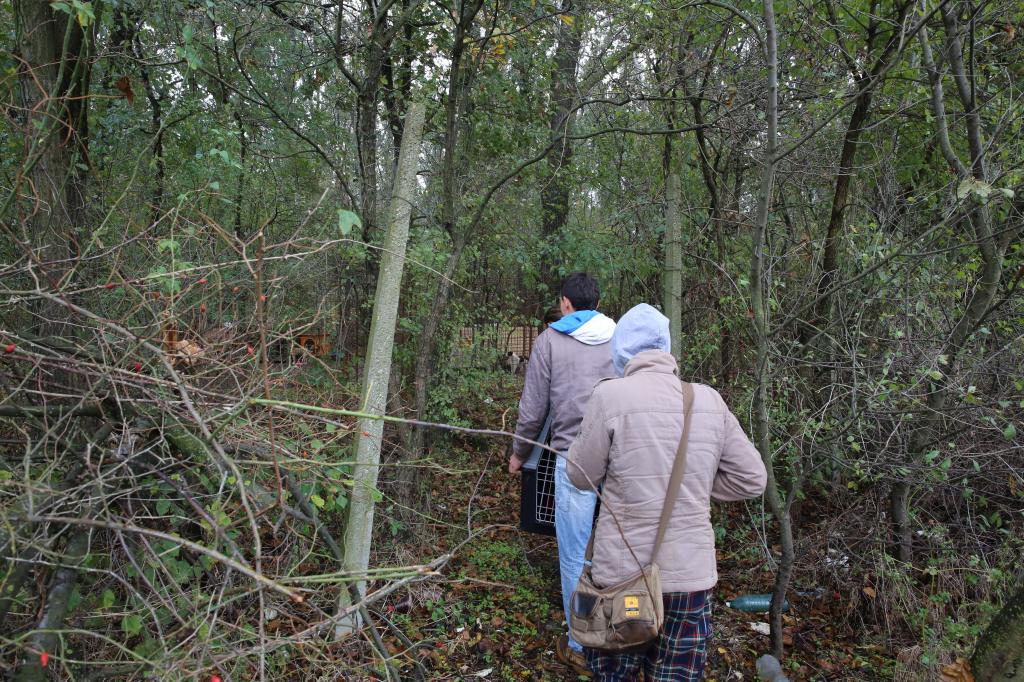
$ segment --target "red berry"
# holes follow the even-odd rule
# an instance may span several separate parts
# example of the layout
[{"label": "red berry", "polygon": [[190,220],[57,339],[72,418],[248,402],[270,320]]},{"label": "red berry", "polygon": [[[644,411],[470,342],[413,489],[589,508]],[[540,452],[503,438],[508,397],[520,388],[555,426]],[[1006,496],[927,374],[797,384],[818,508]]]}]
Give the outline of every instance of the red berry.
[{"label": "red berry", "polygon": [[4,348],[4,352],[8,354],[12,353],[16,350],[16,345],[12,343],[11,344],[7,344]]},{"label": "red berry", "polygon": [[206,311],[206,305],[204,304],[200,304],[199,309],[201,313],[205,313]]},{"label": "red berry", "polygon": [[262,302],[266,302],[267,298],[266,295],[261,295],[260,297],[260,301]]},{"label": "red berry", "polygon": [[133,365],[133,371],[137,372],[141,372],[142,366],[141,362],[136,361]]},{"label": "red berry", "polygon": [[255,351],[255,350],[252,345],[247,345],[246,348],[246,353],[249,355],[253,355]]},{"label": "red berry", "polygon": [[46,668],[48,664],[48,654],[45,650],[39,654],[39,659],[41,667]]},{"label": "red berry", "polygon": [[203,285],[204,285],[207,283],[207,279],[205,277],[198,279],[198,284]]},{"label": "red berry", "polygon": [[222,682],[222,678],[218,675],[212,675],[210,679],[210,682]]},{"label": "red berry", "polygon": [[115,288],[116,285],[112,282],[107,282],[104,286],[107,290]]}]

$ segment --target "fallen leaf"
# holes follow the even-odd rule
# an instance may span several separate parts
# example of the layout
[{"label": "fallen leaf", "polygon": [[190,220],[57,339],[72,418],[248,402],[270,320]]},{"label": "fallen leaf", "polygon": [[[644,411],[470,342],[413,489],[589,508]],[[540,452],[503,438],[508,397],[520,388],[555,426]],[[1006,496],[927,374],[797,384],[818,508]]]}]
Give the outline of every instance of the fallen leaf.
[{"label": "fallen leaf", "polygon": [[971,669],[970,663],[965,658],[958,658],[954,663],[944,666],[942,670],[941,682],[974,682],[975,678]]},{"label": "fallen leaf", "polygon": [[127,76],[123,76],[115,82],[115,86],[123,95],[130,105],[134,103],[134,93],[131,86],[129,78]]}]

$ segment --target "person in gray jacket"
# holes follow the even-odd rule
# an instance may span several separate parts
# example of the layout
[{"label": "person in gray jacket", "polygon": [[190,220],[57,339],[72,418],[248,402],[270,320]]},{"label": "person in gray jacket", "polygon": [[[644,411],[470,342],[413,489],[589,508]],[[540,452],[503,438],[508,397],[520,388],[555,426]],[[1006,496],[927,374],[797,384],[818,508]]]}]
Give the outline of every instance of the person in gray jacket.
[{"label": "person in gray jacket", "polygon": [[[551,414],[550,447],[564,454],[577,436],[587,402],[595,386],[602,378],[615,376],[609,344],[616,325],[611,319],[598,312],[599,292],[596,281],[584,273],[573,273],[563,282],[560,292],[561,319],[553,323],[537,337],[528,364],[524,388],[519,405],[516,435],[531,440],[537,440],[549,413]],[[596,494],[589,490],[579,490],[567,478],[564,457],[557,459],[555,475],[555,520],[564,613],[568,623],[569,599],[580,577],[586,548],[590,536],[596,502]],[[564,634],[560,639],[556,650],[559,660],[581,672],[587,671],[581,645]],[[508,467],[510,473],[518,472],[529,455],[532,445],[515,439]]]},{"label": "person in gray jacket", "polygon": [[[601,382],[592,393],[578,436],[567,453],[567,473],[572,484],[582,489],[602,487],[602,506],[594,534],[592,577],[601,586],[612,586],[636,574],[650,559],[684,421],[683,394],[676,360],[670,353],[668,318],[649,305],[640,304],[621,317],[611,342],[614,365],[621,378]],[[656,644],[644,653],[611,654],[587,648],[586,657],[597,682],[638,680],[642,668],[646,680],[700,680],[710,631],[710,596],[717,579],[714,534],[710,518],[710,500],[733,501],[761,496],[768,478],[761,457],[717,391],[707,385],[695,384],[685,474],[657,560],[660,569],[665,610],[664,629]]]}]

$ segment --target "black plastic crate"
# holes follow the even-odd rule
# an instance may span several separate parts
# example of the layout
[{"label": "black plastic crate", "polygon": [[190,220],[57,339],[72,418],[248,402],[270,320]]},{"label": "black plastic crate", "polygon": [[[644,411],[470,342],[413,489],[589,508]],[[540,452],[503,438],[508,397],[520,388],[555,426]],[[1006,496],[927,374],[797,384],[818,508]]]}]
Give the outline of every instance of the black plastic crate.
[{"label": "black plastic crate", "polygon": [[[530,532],[555,536],[555,472],[556,454],[535,445],[521,471],[521,489],[520,528]],[[537,440],[542,443],[549,444],[551,420],[549,415]]]}]

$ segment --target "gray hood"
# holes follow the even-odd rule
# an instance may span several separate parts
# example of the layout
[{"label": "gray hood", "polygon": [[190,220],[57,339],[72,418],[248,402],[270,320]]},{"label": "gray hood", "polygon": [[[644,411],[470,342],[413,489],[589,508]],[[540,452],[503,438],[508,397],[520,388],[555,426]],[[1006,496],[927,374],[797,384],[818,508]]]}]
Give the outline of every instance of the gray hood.
[{"label": "gray hood", "polygon": [[635,306],[619,319],[611,339],[611,350],[613,364],[618,375],[622,376],[629,361],[640,352],[651,350],[670,352],[671,347],[668,318],[648,304],[642,303]]}]

